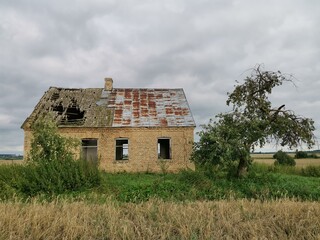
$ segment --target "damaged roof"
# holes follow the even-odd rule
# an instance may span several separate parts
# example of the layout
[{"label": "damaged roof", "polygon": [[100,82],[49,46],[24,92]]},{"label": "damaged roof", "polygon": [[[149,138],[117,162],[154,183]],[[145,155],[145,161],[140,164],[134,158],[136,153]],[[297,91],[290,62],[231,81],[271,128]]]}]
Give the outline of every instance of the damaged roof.
[{"label": "damaged roof", "polygon": [[22,125],[22,129],[27,125],[31,124],[40,117],[50,114],[57,122],[59,126],[74,127],[191,127],[195,127],[195,123],[185,95],[183,89],[145,89],[123,88],[113,88],[109,91],[104,88],[89,88],[85,89],[63,88],[51,87],[45,93],[31,114]]}]

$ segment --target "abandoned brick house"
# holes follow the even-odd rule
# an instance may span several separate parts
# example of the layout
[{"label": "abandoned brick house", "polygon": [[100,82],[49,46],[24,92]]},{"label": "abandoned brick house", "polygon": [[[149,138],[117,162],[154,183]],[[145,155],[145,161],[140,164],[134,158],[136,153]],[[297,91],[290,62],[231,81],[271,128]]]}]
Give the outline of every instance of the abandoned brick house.
[{"label": "abandoned brick house", "polygon": [[54,118],[58,125],[58,131],[63,135],[81,140],[81,149],[76,151],[82,158],[95,161],[99,159],[100,168],[110,172],[123,171],[133,172],[144,171],[160,171],[165,161],[168,171],[176,171],[180,169],[194,166],[189,160],[192,148],[195,124],[186,98],[183,89],[151,89],[113,88],[113,82],[112,78],[105,78],[105,88],[92,88],[80,89],[51,87],[44,94],[29,117],[25,121],[22,126],[25,134],[24,141],[24,151],[26,157],[30,149],[32,134],[30,126],[38,117],[49,113]]}]

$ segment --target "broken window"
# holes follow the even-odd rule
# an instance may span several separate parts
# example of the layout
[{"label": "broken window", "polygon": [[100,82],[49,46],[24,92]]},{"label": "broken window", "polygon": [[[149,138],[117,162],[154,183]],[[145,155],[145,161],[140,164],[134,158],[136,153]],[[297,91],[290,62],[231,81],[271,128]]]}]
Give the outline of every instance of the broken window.
[{"label": "broken window", "polygon": [[159,138],[158,141],[158,159],[171,159],[170,141],[170,138]]},{"label": "broken window", "polygon": [[128,150],[128,139],[116,139],[116,160],[127,160],[129,159]]},{"label": "broken window", "polygon": [[91,161],[95,163],[97,163],[98,159],[97,146],[97,139],[82,139],[82,148],[81,155],[82,159],[89,161]]}]

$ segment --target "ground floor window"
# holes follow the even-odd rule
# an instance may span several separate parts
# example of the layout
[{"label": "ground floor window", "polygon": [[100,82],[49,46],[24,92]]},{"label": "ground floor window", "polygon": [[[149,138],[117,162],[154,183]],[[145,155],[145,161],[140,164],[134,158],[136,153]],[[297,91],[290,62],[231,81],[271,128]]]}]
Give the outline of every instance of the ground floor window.
[{"label": "ground floor window", "polygon": [[129,158],[129,150],[128,152],[129,147],[129,143],[128,139],[123,139],[123,138],[121,139],[116,139],[116,160],[128,160]]},{"label": "ground floor window", "polygon": [[82,139],[82,148],[81,155],[82,159],[89,161],[97,162],[98,158],[97,147],[97,139]]},{"label": "ground floor window", "polygon": [[171,154],[170,143],[170,139],[168,138],[159,138],[158,141],[158,159],[171,159]]}]

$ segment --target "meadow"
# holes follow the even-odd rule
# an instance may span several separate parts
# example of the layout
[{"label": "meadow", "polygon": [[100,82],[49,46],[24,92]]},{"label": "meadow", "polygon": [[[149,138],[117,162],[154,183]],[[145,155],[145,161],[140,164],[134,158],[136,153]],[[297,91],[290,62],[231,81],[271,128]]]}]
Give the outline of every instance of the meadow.
[{"label": "meadow", "polygon": [[[256,161],[274,160],[262,157],[255,160],[247,177],[239,179],[216,172],[210,173],[195,171],[182,171],[176,174],[164,172],[160,174],[150,173],[109,173],[100,171],[101,180],[99,186],[56,194],[50,194],[43,192],[31,197],[19,189],[19,177],[16,173],[12,175],[8,174],[11,170],[21,170],[20,164],[9,165],[5,164],[0,165],[0,223],[0,239],[320,239],[320,167],[316,165],[311,165],[303,159],[304,164],[298,167],[276,167],[272,165],[257,163]],[[1,181],[5,176],[16,176],[8,181]],[[314,172],[319,175],[313,176]],[[320,159],[310,159],[316,161]]]},{"label": "meadow", "polygon": [[320,204],[316,202],[302,202],[285,199],[270,201],[248,200],[199,201],[191,202],[176,202],[153,199],[138,204],[132,203],[121,203],[110,200],[103,204],[89,204],[83,201],[70,201],[56,199],[55,201],[45,202],[34,200],[27,204],[22,202],[5,202],[0,204],[0,239],[139,239],[276,239],[320,239]]}]

